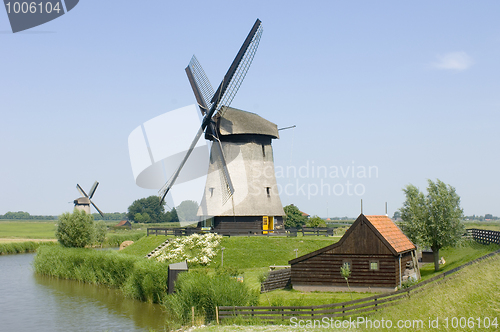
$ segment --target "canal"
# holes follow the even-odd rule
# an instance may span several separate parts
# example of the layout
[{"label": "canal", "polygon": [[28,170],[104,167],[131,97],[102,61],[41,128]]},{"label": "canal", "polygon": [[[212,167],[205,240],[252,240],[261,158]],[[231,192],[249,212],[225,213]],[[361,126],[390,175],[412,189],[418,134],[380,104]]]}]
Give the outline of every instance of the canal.
[{"label": "canal", "polygon": [[35,254],[20,254],[16,255],[0,255],[0,331],[148,331],[152,329],[163,332],[165,316],[160,305],[146,303],[126,298],[118,290],[100,286],[96,286],[70,280],[62,280],[34,274],[32,263]]}]

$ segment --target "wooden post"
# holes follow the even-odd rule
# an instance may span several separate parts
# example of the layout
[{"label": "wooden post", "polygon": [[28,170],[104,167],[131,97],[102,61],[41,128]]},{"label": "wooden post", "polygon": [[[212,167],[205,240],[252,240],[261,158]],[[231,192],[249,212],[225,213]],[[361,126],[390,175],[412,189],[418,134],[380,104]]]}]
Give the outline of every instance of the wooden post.
[{"label": "wooden post", "polygon": [[216,308],[216,322],[218,326],[219,324],[219,313],[218,306],[214,307]]},{"label": "wooden post", "polygon": [[194,326],[194,306],[192,306],[192,326]]}]

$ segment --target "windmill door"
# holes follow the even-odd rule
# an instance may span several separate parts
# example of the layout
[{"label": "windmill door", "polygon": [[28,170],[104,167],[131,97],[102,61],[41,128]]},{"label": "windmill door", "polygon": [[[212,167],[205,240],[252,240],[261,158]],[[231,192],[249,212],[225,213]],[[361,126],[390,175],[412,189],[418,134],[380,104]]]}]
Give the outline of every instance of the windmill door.
[{"label": "windmill door", "polygon": [[268,233],[267,231],[269,228],[269,220],[268,216],[263,216],[263,234],[267,234]]},{"label": "windmill door", "polygon": [[268,234],[267,230],[273,230],[274,228],[274,217],[272,216],[263,216],[263,234]]}]

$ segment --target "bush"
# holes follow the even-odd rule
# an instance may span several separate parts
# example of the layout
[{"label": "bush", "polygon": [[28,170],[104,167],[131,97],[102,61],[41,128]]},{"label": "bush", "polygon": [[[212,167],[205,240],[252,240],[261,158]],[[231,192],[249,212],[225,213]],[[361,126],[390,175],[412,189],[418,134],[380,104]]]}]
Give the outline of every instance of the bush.
[{"label": "bush", "polygon": [[175,320],[185,323],[189,321],[191,316],[191,307],[195,307],[195,313],[204,317],[206,321],[214,320],[215,316],[215,306],[237,306],[256,305],[258,302],[258,291],[249,289],[244,283],[239,282],[229,274],[222,271],[215,274],[209,274],[205,271],[198,270],[179,274],[178,279],[175,285],[176,293],[166,297],[163,303],[166,309]]},{"label": "bush", "polygon": [[74,209],[73,213],[65,213],[59,217],[56,233],[56,237],[61,244],[66,247],[74,247],[81,248],[93,244],[102,243],[104,240],[106,232],[106,227],[103,222],[96,223],[92,215],[82,210]]},{"label": "bush", "polygon": [[157,303],[161,303],[166,295],[168,286],[168,272],[167,265],[152,261],[143,259],[136,262],[133,268],[133,272],[124,284],[123,289],[124,293],[133,298],[148,302]]},{"label": "bush", "polygon": [[326,227],[326,223],[323,219],[316,215],[307,220],[306,227],[313,227],[311,228],[320,227]]}]

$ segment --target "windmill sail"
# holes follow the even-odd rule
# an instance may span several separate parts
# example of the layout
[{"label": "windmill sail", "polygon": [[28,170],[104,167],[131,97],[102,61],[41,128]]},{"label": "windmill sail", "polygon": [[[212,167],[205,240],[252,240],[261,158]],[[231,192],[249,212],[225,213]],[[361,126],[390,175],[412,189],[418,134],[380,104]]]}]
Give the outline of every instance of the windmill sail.
[{"label": "windmill sail", "polygon": [[212,105],[211,100],[214,95],[214,91],[203,69],[194,54],[188,66],[185,70],[199,106],[202,112],[202,115],[205,115],[210,109]]},{"label": "windmill sail", "polygon": [[[160,201],[162,202],[174,184],[187,160],[192,152],[202,134],[205,130],[212,120],[212,116],[219,110],[222,105],[229,106],[240,86],[248,70],[257,49],[263,31],[261,21],[257,19],[235,58],[215,93],[210,101],[205,100],[209,93],[211,87],[210,84],[197,60],[194,61],[192,68],[186,69],[191,85],[197,85],[195,93],[197,100],[204,115],[201,126],[185,156],[180,165],[168,181],[159,191]],[[228,188],[232,188],[227,170],[227,167],[223,167],[225,175],[229,183]]]},{"label": "windmill sail", "polygon": [[89,194],[89,198],[90,200],[93,196],[96,190],[98,185],[99,185],[99,182],[95,181],[93,185],[90,190]]}]

